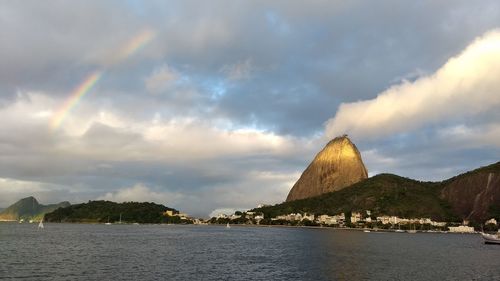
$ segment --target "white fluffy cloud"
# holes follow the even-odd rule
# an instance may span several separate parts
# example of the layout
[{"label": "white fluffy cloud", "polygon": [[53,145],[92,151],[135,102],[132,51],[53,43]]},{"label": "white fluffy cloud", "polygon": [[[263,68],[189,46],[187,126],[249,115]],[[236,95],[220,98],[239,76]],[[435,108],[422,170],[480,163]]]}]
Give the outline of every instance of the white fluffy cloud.
[{"label": "white fluffy cloud", "polygon": [[113,192],[109,192],[97,198],[97,200],[106,200],[116,202],[128,202],[132,201],[139,202],[154,202],[160,204],[164,204],[168,205],[180,199],[182,195],[178,193],[169,192],[163,191],[159,192],[152,190],[141,182],[133,186],[117,190]]},{"label": "white fluffy cloud", "polygon": [[326,125],[326,135],[331,136],[347,133],[359,137],[378,137],[388,134],[406,132],[429,124],[442,123],[454,118],[472,118],[496,113],[500,105],[500,80],[497,75],[500,71],[500,31],[496,30],[488,33],[472,42],[461,54],[448,60],[444,65],[431,75],[421,77],[413,82],[406,82],[392,87],[381,93],[374,99],[350,103],[341,104],[334,118],[330,119]]}]

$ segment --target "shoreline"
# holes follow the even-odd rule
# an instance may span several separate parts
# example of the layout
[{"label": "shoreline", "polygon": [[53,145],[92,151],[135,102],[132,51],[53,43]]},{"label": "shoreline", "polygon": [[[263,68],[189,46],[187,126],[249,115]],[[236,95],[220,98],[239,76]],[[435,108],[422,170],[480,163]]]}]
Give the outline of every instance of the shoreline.
[{"label": "shoreline", "polygon": [[[419,233],[432,234],[480,234],[480,232],[461,232],[439,231],[424,231],[418,230],[414,233],[410,233],[405,230],[400,232],[393,229],[381,229],[361,228],[357,228],[318,226],[303,226],[281,225],[269,225],[247,224],[230,224],[231,227],[246,227],[269,228],[284,228],[307,229],[327,230],[344,231],[353,231],[373,233],[398,233],[415,234]],[[112,223],[108,225],[136,225],[134,226],[147,225],[170,226],[172,225],[177,226],[207,226],[226,227],[226,224],[179,224],[157,223]],[[73,224],[96,225],[107,225],[106,223],[90,222],[44,222],[47,224]],[[18,221],[7,221],[3,220],[5,221],[0,221],[0,223],[11,224],[19,224]],[[33,224],[35,223],[24,222],[23,224]]]},{"label": "shoreline", "polygon": [[[369,228],[346,228],[348,227],[343,228],[339,227],[311,226],[302,226],[280,225],[274,225],[240,224],[230,224],[231,227],[235,226],[236,227],[261,227],[265,228],[267,227],[290,228],[316,229],[329,230],[354,231],[362,232],[369,231],[369,233],[399,233],[414,234],[418,233],[433,234],[480,234],[480,232],[471,232],[473,233],[465,232],[461,232],[439,231],[424,231],[418,230],[414,233],[410,233],[406,230],[401,232],[391,229],[377,229],[377,230]],[[209,224],[207,225],[222,226],[227,226],[224,224]]]}]

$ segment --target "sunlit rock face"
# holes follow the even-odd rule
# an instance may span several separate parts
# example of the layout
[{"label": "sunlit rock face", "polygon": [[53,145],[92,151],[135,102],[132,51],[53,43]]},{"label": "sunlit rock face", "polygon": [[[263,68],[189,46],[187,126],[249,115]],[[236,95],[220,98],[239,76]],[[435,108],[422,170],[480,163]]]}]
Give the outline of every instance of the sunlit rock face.
[{"label": "sunlit rock face", "polygon": [[367,171],[362,161],[361,156],[358,150],[346,135],[335,138],[328,143],[323,150],[319,152],[292,188],[285,201],[292,201],[317,196],[326,193],[339,190],[367,178]]}]

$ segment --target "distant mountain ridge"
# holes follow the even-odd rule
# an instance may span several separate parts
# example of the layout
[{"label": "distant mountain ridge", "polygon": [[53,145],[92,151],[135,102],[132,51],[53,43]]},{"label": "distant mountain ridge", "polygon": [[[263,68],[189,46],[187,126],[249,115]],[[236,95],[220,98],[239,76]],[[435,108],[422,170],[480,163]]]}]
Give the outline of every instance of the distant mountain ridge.
[{"label": "distant mountain ridge", "polygon": [[67,201],[56,204],[43,205],[38,202],[37,199],[32,196],[21,199],[7,208],[0,212],[0,220],[7,221],[13,221],[21,219],[29,220],[31,219],[36,220],[40,220],[45,214],[53,211],[61,207],[66,207],[71,205]]},{"label": "distant mountain ridge", "polygon": [[429,217],[437,220],[454,221],[469,220],[480,224],[491,217],[500,220],[500,162],[470,171],[440,182],[423,182],[390,174],[380,174],[361,181],[343,189],[314,197],[259,208],[252,210],[264,213],[266,218],[290,213],[303,212],[318,214],[337,214],[343,212],[347,213],[356,211],[369,210],[375,215],[394,215],[402,217]]}]

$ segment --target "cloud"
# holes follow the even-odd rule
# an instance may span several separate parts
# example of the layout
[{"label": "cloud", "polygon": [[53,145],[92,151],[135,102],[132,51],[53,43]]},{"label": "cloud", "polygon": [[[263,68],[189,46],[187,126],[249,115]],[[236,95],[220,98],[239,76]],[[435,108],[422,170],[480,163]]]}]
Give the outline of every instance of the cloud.
[{"label": "cloud", "polygon": [[169,206],[170,202],[175,202],[180,199],[183,195],[170,192],[163,191],[159,192],[151,190],[150,188],[141,183],[138,183],[131,187],[125,188],[120,189],[112,192],[109,192],[97,198],[97,200],[106,200],[116,202],[128,202],[132,201],[137,202],[154,202],[158,204],[163,204]]},{"label": "cloud", "polygon": [[21,199],[29,196],[33,196],[38,199],[41,204],[47,204],[58,203],[60,202],[54,199],[63,197],[67,200],[76,199],[73,193],[62,185],[53,184],[35,181],[28,181],[9,178],[4,178],[0,177],[0,194],[2,195],[0,198],[0,207],[4,208],[7,207]]},{"label": "cloud", "polygon": [[222,67],[221,72],[225,74],[229,80],[239,80],[246,79],[250,78],[252,71],[254,71],[254,67],[252,64],[252,60],[248,58],[246,60],[233,64],[226,65]]},{"label": "cloud", "polygon": [[156,94],[164,91],[168,89],[170,85],[172,85],[178,78],[179,80],[180,75],[177,71],[167,65],[163,65],[162,67],[156,68],[150,76],[145,79],[146,88],[152,93]]},{"label": "cloud", "polygon": [[212,217],[216,217],[220,214],[230,215],[235,213],[237,211],[246,211],[243,209],[239,209],[223,208],[219,208],[214,210],[207,216]]},{"label": "cloud", "polygon": [[440,123],[457,118],[474,118],[497,112],[500,104],[500,96],[497,92],[500,88],[500,81],[497,76],[500,71],[500,31],[494,30],[477,39],[472,43],[459,55],[448,60],[444,65],[431,75],[419,78],[413,82],[406,82],[393,86],[379,94],[375,99],[341,104],[334,118],[327,121],[326,128],[326,135],[333,136],[346,133],[359,137],[380,137],[385,135],[411,131],[427,125]]},{"label": "cloud", "polygon": [[[30,189],[22,188],[21,184],[10,184],[15,192],[0,191],[4,196],[0,203],[8,205],[23,196],[34,195],[52,202],[66,200],[76,203],[97,198],[112,200],[157,200],[191,214],[205,216],[217,206],[233,206],[237,200],[236,208],[250,208],[262,202],[269,203],[284,198],[294,177],[298,177],[293,167],[304,165],[302,155],[312,153],[315,146],[310,139],[300,139],[251,128],[234,128],[228,120],[221,122],[191,118],[171,118],[161,119],[154,116],[148,120],[135,119],[112,107],[103,106],[96,110],[91,99],[80,101],[78,108],[69,115],[65,123],[56,131],[50,130],[49,125],[52,109],[58,105],[54,98],[42,92],[22,92],[14,102],[0,109],[0,118],[6,122],[0,129],[0,177],[9,178],[13,181],[29,183]],[[47,190],[37,190],[41,186]]]},{"label": "cloud", "polygon": [[[325,142],[320,136],[324,131],[324,124],[341,102],[347,104],[369,99],[403,78],[412,80],[398,86],[412,85],[425,78],[436,76],[436,70],[478,36],[500,24],[500,1],[486,0],[479,4],[461,0],[450,3],[431,1],[412,3],[403,2],[321,1],[308,4],[286,1],[213,2],[171,1],[145,1],[141,2],[88,0],[84,3],[25,1],[0,1],[0,33],[3,37],[0,52],[0,177],[43,186],[43,191],[31,190],[51,203],[67,199],[75,203],[97,198],[141,183],[152,192],[182,194],[171,206],[193,214],[205,215],[217,208],[250,208],[259,203],[276,203],[283,200],[294,181]],[[450,109],[443,105],[447,118],[426,112],[425,124],[406,119],[412,131],[388,126],[385,132],[397,132],[384,138],[353,138],[359,148],[367,152],[366,161],[370,171],[391,172],[422,178],[437,178],[480,165],[498,157],[497,143],[499,114],[493,113],[492,106],[486,103],[487,109],[464,108],[465,115],[454,113],[460,107],[453,103]],[[110,67],[96,85],[71,111],[59,130],[48,131],[48,122],[73,89],[92,71],[107,66],[131,38],[148,27],[155,31],[155,39],[139,52]],[[0,193],[0,201],[13,192],[3,189]],[[438,166],[454,167],[439,175]],[[15,189],[31,192],[14,184]]]}]

